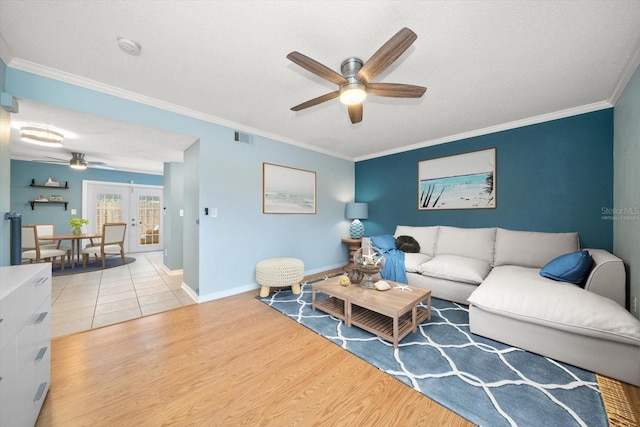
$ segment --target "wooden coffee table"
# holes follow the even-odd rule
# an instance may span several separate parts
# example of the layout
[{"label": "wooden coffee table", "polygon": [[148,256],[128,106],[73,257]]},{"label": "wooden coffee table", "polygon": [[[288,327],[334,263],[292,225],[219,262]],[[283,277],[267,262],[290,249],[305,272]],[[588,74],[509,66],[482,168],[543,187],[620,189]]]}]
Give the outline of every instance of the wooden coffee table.
[{"label": "wooden coffee table", "polygon": [[[431,319],[431,291],[386,280],[391,285],[391,289],[384,291],[379,291],[375,289],[365,289],[357,285],[342,286],[338,284],[336,277],[312,284],[312,308],[321,310],[344,321],[347,326],[355,325],[393,343],[394,348],[398,348],[398,342],[410,333],[416,331],[419,324],[426,319]],[[317,292],[327,294],[328,298],[317,301],[316,296]],[[427,309],[418,308],[419,303],[427,300]],[[395,287],[402,286],[405,290]]]}]

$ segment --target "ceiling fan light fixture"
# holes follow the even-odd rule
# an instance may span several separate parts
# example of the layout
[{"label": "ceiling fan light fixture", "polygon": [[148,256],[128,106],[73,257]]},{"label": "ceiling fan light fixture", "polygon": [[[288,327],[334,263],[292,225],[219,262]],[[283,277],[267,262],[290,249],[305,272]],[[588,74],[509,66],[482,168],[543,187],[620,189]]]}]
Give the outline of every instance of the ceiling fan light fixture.
[{"label": "ceiling fan light fixture", "polygon": [[86,165],[80,161],[76,160],[71,160],[70,163],[70,167],[73,169],[82,170],[86,169]]},{"label": "ceiling fan light fixture", "polygon": [[350,83],[343,85],[340,89],[340,100],[343,104],[348,105],[353,105],[362,103],[366,98],[366,94],[365,85],[356,81],[355,83]]},{"label": "ceiling fan light fixture", "polygon": [[20,129],[20,139],[23,141],[31,144],[55,148],[62,147],[62,142],[64,138],[64,135],[60,133],[47,128],[32,126],[25,126]]},{"label": "ceiling fan light fixture", "polygon": [[73,152],[72,154],[72,158],[69,163],[70,167],[74,169],[81,170],[83,170],[87,168],[87,163],[84,159],[84,154],[80,153]]}]

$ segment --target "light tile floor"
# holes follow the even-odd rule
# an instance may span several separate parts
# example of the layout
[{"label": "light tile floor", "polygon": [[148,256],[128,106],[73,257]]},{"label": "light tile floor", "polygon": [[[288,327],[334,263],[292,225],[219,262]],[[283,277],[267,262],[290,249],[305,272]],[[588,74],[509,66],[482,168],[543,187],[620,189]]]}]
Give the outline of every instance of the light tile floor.
[{"label": "light tile floor", "polygon": [[163,270],[162,263],[163,259],[162,252],[126,254],[137,259],[134,263],[95,272],[53,277],[52,284],[52,337],[58,337],[97,328],[195,303],[181,287],[183,274],[169,275]]}]

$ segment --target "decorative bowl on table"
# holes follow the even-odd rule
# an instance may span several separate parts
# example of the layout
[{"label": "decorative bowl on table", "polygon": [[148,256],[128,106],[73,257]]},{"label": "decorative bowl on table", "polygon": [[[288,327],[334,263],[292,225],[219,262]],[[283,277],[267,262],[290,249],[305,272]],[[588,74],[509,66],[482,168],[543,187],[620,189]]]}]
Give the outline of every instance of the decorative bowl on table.
[{"label": "decorative bowl on table", "polygon": [[357,250],[354,255],[354,264],[356,269],[363,273],[364,277],[361,284],[362,288],[373,289],[375,281],[373,280],[372,276],[380,272],[384,267],[385,257],[382,251],[373,246],[365,246]]}]

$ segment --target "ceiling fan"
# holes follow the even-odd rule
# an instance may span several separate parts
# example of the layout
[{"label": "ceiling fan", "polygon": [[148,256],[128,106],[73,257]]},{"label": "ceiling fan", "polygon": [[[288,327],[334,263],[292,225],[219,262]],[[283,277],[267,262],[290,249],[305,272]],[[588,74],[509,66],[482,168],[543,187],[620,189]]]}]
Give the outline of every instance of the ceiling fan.
[{"label": "ceiling fan", "polygon": [[115,168],[110,166],[103,162],[88,162],[85,158],[85,154],[77,152],[71,152],[72,158],[69,160],[65,160],[47,156],[43,156],[48,159],[54,159],[51,161],[47,161],[47,163],[68,163],[71,168],[78,169],[94,168],[101,169],[115,170]]},{"label": "ceiling fan", "polygon": [[348,111],[351,122],[354,124],[362,121],[363,111],[363,102],[366,97],[367,93],[381,97],[421,98],[425,92],[427,87],[406,84],[386,83],[371,83],[373,79],[387,68],[405,52],[417,38],[416,34],[408,28],[403,28],[376,51],[365,64],[360,58],[353,57],[341,62],[341,75],[320,63],[296,51],[290,53],[286,57],[298,65],[322,78],[338,85],[339,89],[292,107],[292,111],[299,111],[339,97],[341,101],[348,106]]}]

